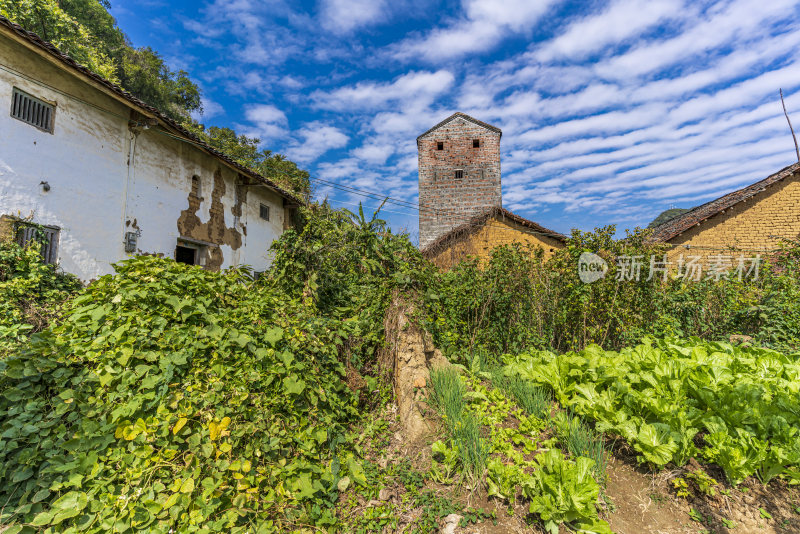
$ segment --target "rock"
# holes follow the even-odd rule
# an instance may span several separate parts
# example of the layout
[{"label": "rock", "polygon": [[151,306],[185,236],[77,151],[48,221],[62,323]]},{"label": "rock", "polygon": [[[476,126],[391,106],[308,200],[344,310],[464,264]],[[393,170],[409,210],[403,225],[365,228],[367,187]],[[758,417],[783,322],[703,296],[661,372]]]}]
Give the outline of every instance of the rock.
[{"label": "rock", "polygon": [[378,460],[378,464],[381,469],[385,469],[386,468],[388,464],[388,459],[385,457],[383,457]]},{"label": "rock", "polygon": [[382,488],[384,489],[381,489],[378,496],[378,500],[381,501],[389,501],[392,496],[392,492],[391,490],[387,488]]},{"label": "rock", "polygon": [[416,388],[424,388],[426,385],[426,380],[423,376],[418,376],[415,380],[413,386]]},{"label": "rock", "polygon": [[440,531],[440,534],[455,534],[457,528],[462,517],[457,514],[450,514],[444,518],[444,525]]},{"label": "rock", "polygon": [[752,342],[753,338],[751,336],[743,335],[731,335],[729,339],[730,343],[747,344],[751,342]]}]

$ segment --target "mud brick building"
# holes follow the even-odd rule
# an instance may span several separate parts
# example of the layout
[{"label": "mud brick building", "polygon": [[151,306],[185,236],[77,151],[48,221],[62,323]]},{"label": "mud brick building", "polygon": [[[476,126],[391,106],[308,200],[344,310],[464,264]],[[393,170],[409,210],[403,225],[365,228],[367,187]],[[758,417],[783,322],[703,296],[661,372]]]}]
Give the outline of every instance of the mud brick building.
[{"label": "mud brick building", "polygon": [[706,263],[714,256],[725,255],[766,256],[777,249],[782,239],[798,239],[800,235],[800,162],[787,167],[755,183],[694,208],[661,224],[654,229],[652,239],[672,245],[668,254],[671,262],[680,256],[701,256]]},{"label": "mud brick building", "polygon": [[447,268],[471,255],[476,255],[485,259],[496,246],[517,242],[539,246],[548,254],[564,246],[565,237],[502,208],[500,148],[502,133],[500,129],[462,113],[455,113],[421,135],[417,139],[419,163],[420,247],[426,257],[442,268]]}]

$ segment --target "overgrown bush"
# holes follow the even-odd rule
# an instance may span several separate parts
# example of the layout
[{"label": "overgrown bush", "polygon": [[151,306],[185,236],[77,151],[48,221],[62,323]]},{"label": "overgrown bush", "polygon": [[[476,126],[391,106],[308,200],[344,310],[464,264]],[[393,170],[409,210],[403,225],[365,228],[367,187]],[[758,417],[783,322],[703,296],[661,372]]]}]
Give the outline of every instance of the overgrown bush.
[{"label": "overgrown bush", "polygon": [[13,242],[0,242],[0,357],[31,334],[44,329],[57,315],[60,305],[80,288],[81,284],[76,277],[57,271],[53,266],[44,264],[38,250],[38,244],[34,242],[26,249]]},{"label": "overgrown bush", "polygon": [[[472,354],[487,352],[491,354],[514,353],[531,348],[559,351],[578,350],[591,344],[616,349],[635,343],[645,336],[698,336],[707,339],[728,339],[731,334],[753,335],[759,343],[790,351],[800,346],[800,280],[800,244],[788,242],[782,254],[766,259],[757,279],[731,277],[718,280],[687,281],[670,276],[665,282],[659,272],[649,280],[649,257],[663,258],[666,246],[649,241],[647,231],[636,230],[621,240],[614,239],[614,227],[605,227],[592,232],[573,231],[565,247],[545,261],[540,249],[513,244],[495,248],[488,261],[483,263],[476,259],[463,262],[440,276],[428,299],[432,330],[439,345],[466,364]],[[605,277],[591,284],[581,282],[578,275],[579,256],[585,252],[593,252],[603,258],[611,268]],[[621,256],[646,258],[639,281],[617,281],[616,259]]]},{"label": "overgrown bush", "polygon": [[333,210],[324,205],[302,211],[301,230],[288,230],[272,248],[276,253],[274,264],[265,280],[266,284],[294,298],[301,299],[323,316],[341,319],[345,327],[349,328],[346,349],[350,363],[357,367],[368,370],[374,365],[377,350],[383,343],[383,327],[384,313],[394,290],[423,292],[436,272],[404,234],[394,234],[378,216],[377,212],[368,219],[360,208],[357,215],[345,210]]}]

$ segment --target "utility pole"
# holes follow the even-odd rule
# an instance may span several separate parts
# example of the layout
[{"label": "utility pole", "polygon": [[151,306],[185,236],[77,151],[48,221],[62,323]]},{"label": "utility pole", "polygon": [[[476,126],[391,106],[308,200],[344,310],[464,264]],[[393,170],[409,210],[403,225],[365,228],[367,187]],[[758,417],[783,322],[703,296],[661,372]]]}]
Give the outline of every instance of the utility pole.
[{"label": "utility pole", "polygon": [[800,162],[800,148],[798,147],[798,143],[791,123],[787,112],[783,96],[782,89],[783,88],[779,89],[782,104],[784,113],[790,128],[795,145],[798,162]]}]

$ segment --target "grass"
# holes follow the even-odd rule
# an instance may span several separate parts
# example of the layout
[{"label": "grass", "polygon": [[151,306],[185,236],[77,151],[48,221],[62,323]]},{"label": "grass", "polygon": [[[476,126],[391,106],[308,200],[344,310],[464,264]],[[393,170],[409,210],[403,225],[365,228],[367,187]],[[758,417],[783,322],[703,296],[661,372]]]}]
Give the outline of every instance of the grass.
[{"label": "grass", "polygon": [[432,388],[431,403],[434,407],[443,417],[452,443],[452,447],[458,454],[458,460],[465,475],[473,482],[481,480],[485,471],[488,454],[488,447],[485,440],[481,434],[481,425],[475,415],[466,410],[466,402],[464,398],[466,387],[457,370],[451,366],[433,370],[430,375]]}]

